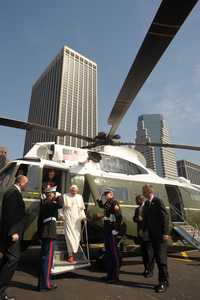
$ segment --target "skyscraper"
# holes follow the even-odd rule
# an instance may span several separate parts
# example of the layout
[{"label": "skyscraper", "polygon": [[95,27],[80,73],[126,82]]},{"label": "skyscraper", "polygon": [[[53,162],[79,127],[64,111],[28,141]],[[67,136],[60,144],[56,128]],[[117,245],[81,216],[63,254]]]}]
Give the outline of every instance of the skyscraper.
[{"label": "skyscraper", "polygon": [[195,164],[189,161],[184,160],[180,160],[176,162],[178,163],[177,164],[178,176],[184,177],[189,180],[194,184],[200,185],[200,165]]},{"label": "skyscraper", "polygon": [[[76,52],[68,47],[64,46],[64,47],[41,75],[32,88],[32,92],[29,111],[28,122],[38,123],[47,126],[65,130],[90,137],[94,137],[97,132],[97,67],[96,63]],[[57,143],[77,147],[85,145],[85,141],[71,137],[57,137],[41,131],[36,130],[32,130],[26,133],[24,152],[25,153],[31,148],[34,143],[39,142],[47,142],[54,141]]]},{"label": "skyscraper", "polygon": [[[163,177],[177,177],[176,159],[174,150],[169,148],[165,148],[146,146],[145,147],[139,146],[135,148],[143,154],[145,158],[147,163],[147,167],[152,169],[159,175]],[[138,143],[152,142],[163,143],[170,143],[170,140],[168,128],[166,126],[163,116],[160,114],[148,114],[139,116],[138,121],[137,127],[136,138],[135,142]]]},{"label": "skyscraper", "polygon": [[6,147],[2,146],[0,146],[0,170],[2,168],[6,165],[7,159],[7,151]]}]

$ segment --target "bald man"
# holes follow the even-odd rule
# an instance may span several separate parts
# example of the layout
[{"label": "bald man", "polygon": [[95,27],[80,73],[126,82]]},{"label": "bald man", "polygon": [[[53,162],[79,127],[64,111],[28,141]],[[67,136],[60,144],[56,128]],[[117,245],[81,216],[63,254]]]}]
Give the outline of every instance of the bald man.
[{"label": "bald man", "polygon": [[22,196],[21,192],[25,190],[28,182],[28,177],[21,175],[16,177],[15,183],[4,195],[2,204],[1,221],[0,234],[0,238],[3,242],[3,257],[2,262],[0,268],[0,300],[14,300],[15,298],[7,296],[6,289],[13,276],[20,258],[20,242],[23,238],[25,215],[25,205]]}]

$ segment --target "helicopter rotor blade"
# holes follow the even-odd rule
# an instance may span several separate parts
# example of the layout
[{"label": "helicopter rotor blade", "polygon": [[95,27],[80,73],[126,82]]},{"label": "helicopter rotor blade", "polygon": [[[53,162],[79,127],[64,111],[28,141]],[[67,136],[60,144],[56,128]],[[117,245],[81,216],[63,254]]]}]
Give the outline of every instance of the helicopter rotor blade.
[{"label": "helicopter rotor blade", "polygon": [[86,146],[80,147],[83,149],[90,149],[94,148],[98,146],[102,146],[98,144],[98,145],[95,143],[91,143],[93,144],[89,144]]},{"label": "helicopter rotor blade", "polygon": [[112,126],[108,136],[112,136],[115,132],[124,116],[144,83],[177,33],[185,20],[188,16],[198,0],[163,0],[157,12],[141,46],[134,61],[124,82],[108,119],[108,124]]},{"label": "helicopter rotor blade", "polygon": [[35,129],[47,132],[52,135],[57,136],[70,136],[87,141],[88,142],[93,142],[94,140],[94,139],[90,137],[84,136],[70,132],[63,130],[45,126],[39,124],[27,122],[20,121],[12,119],[0,117],[0,126],[3,126],[15,128],[27,130],[30,130]]},{"label": "helicopter rotor blade", "polygon": [[158,147],[171,148],[178,149],[189,150],[200,151],[200,146],[187,145],[179,144],[168,144],[162,143],[164,144],[160,143],[148,143],[150,142],[145,143],[141,144],[143,143],[123,143],[119,142],[121,143],[117,143],[114,145],[121,146],[125,146],[129,145],[138,146],[145,146],[143,147],[147,146]]}]

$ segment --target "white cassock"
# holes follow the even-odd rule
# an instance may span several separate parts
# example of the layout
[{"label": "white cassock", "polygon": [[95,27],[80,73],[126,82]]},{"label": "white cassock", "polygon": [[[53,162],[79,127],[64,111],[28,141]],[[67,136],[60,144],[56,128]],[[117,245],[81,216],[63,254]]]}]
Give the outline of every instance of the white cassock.
[{"label": "white cassock", "polygon": [[68,252],[68,253],[70,257],[73,253],[77,253],[78,250],[81,237],[81,221],[86,218],[85,211],[84,213],[85,207],[84,202],[82,196],[83,195],[77,194],[74,196],[68,193],[63,195],[64,201],[63,211],[64,221],[64,229]]}]

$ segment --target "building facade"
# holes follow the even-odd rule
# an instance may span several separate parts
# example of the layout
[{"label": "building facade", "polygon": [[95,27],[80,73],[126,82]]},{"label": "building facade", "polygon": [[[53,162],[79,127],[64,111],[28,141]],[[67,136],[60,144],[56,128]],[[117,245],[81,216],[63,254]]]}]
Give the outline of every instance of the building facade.
[{"label": "building facade", "polygon": [[[166,177],[170,177],[172,178],[177,177],[176,159],[174,150],[169,148],[165,148],[146,146],[138,146],[134,147],[143,154],[146,160],[147,166],[156,172],[159,176]],[[135,143],[137,144],[149,142],[166,143],[170,143],[170,138],[168,129],[166,126],[164,118],[161,114],[147,114],[139,116],[137,126],[136,138]]]},{"label": "building facade", "polygon": [[200,185],[200,166],[189,161],[184,160],[180,160],[178,161],[177,162],[177,166],[178,176],[183,177],[189,180],[190,180],[191,183],[194,184]]},{"label": "building facade", "polygon": [[0,146],[0,169],[4,167],[6,165],[7,161],[7,148],[3,146]]},{"label": "building facade", "polygon": [[[33,86],[28,117],[28,122],[38,123],[47,126],[65,130],[82,135],[93,137],[97,134],[97,67],[96,63],[92,61],[71,49],[65,46],[42,74]],[[32,130],[29,132],[27,131],[25,140],[24,153],[25,153],[37,142],[46,142],[55,141],[56,143],[70,146],[79,147],[86,145],[86,142],[76,138],[65,136],[67,137],[57,137],[41,131],[36,130]]]}]

